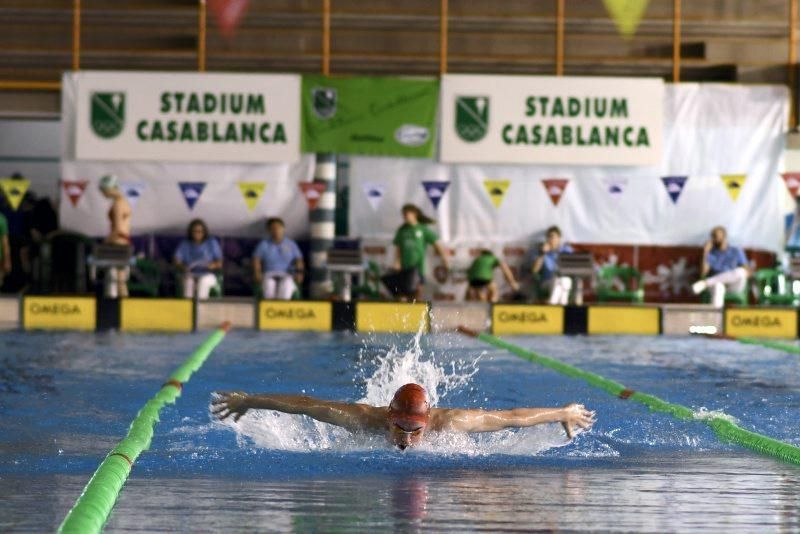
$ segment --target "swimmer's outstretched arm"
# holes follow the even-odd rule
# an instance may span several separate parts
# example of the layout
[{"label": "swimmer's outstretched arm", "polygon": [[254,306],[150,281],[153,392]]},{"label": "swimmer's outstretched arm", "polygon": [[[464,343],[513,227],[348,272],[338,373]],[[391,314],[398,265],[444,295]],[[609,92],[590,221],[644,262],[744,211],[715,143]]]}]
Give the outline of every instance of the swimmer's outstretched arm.
[{"label": "swimmer's outstretched arm", "polygon": [[573,403],[560,408],[517,408],[509,410],[433,409],[431,414],[432,424],[432,430],[448,430],[466,432],[485,432],[502,430],[506,428],[534,426],[540,424],[559,422],[563,425],[569,439],[573,437],[575,427],[588,428],[594,423],[594,412],[589,411],[582,405]]},{"label": "swimmer's outstretched arm", "polygon": [[363,430],[375,430],[385,427],[386,415],[386,408],[379,408],[364,404],[346,403],[323,400],[308,396],[277,394],[248,394],[241,392],[218,392],[218,398],[212,401],[212,413],[218,418],[223,420],[230,416],[236,421],[251,409],[261,409],[272,410],[292,414],[303,414],[319,421],[342,427],[352,431]]}]

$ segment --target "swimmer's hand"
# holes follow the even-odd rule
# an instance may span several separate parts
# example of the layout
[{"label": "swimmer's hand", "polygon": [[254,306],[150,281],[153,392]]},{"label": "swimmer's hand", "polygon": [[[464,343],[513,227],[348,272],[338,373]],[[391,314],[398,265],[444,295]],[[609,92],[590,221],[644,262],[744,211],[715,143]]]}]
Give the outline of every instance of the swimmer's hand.
[{"label": "swimmer's hand", "polygon": [[212,411],[213,415],[221,420],[224,420],[232,415],[235,423],[252,407],[249,404],[249,397],[246,393],[240,392],[217,392],[217,398],[212,401]]},{"label": "swimmer's hand", "polygon": [[562,407],[562,412],[561,423],[565,430],[567,435],[570,440],[574,437],[574,431],[575,427],[586,429],[590,428],[595,423],[595,412],[587,410],[583,404],[572,403]]}]

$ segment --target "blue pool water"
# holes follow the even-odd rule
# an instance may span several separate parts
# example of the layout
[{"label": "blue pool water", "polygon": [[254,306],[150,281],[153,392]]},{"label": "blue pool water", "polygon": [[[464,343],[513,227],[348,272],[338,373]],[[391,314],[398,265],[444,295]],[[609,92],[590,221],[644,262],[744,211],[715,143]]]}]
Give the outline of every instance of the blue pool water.
[{"label": "blue pool water", "polygon": [[[674,420],[534,365],[478,341],[453,334],[422,336],[418,348],[411,336],[361,336],[353,334],[271,334],[233,331],[189,382],[177,404],[164,409],[151,449],[140,457],[107,525],[107,531],[348,531],[450,529],[458,531],[556,529],[661,531],[670,530],[800,530],[800,469],[720,442],[704,424]],[[137,410],[206,335],[38,334],[2,333],[0,343],[0,531],[46,532],[56,528],[105,454],[124,435]],[[795,356],[730,341],[639,337],[517,337],[518,344],[699,411],[723,411],[746,427],[800,446],[797,416],[800,405],[800,360]],[[325,398],[385,403],[398,385],[417,380],[435,392],[437,405],[495,408],[561,405],[578,400],[598,412],[596,427],[567,444],[559,425],[473,436],[438,436],[421,449],[402,452],[388,447],[383,440],[351,436],[343,431],[296,416],[251,412],[237,424],[212,421],[208,409],[213,390],[302,393]]]}]

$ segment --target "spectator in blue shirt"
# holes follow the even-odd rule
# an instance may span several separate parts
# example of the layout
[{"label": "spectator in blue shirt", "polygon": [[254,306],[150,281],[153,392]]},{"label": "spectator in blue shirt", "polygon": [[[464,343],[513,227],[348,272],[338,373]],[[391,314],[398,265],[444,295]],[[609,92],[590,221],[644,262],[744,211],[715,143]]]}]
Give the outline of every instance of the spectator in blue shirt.
[{"label": "spectator in blue shirt", "polygon": [[181,241],[174,254],[173,260],[177,269],[183,273],[183,293],[185,298],[193,298],[196,290],[198,299],[207,299],[212,289],[218,283],[215,271],[221,271],[223,258],[220,245],[217,239],[209,236],[208,227],[202,219],[195,219],[190,222],[187,231],[187,238]]},{"label": "spectator in blue shirt", "polygon": [[302,254],[296,242],[289,238],[285,237],[285,225],[282,219],[274,217],[267,220],[266,227],[269,233],[269,238],[261,241],[257,246],[253,254],[253,267],[255,281],[261,285],[264,299],[273,300],[290,300],[297,288],[297,284],[302,283],[304,268]]},{"label": "spectator in blue shirt", "polygon": [[749,275],[747,258],[741,248],[729,245],[725,227],[717,226],[711,230],[710,239],[705,243],[701,271],[702,279],[692,285],[692,289],[695,294],[699,294],[707,290],[711,291],[713,305],[718,308],[723,308],[726,291],[740,293],[745,289]]},{"label": "spectator in blue shirt", "polygon": [[532,269],[534,274],[538,277],[540,283],[549,293],[549,304],[560,305],[567,305],[572,285],[572,281],[570,277],[558,275],[558,259],[561,254],[574,253],[573,249],[567,244],[562,243],[562,234],[559,226],[552,226],[546,230],[546,239],[540,250],[540,254],[535,258]]}]

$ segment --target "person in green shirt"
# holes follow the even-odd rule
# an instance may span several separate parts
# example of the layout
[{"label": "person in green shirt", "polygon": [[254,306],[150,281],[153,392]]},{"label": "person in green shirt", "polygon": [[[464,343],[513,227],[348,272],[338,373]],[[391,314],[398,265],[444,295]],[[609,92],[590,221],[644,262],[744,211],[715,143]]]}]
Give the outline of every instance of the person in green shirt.
[{"label": "person in green shirt", "polygon": [[0,287],[3,283],[4,276],[11,273],[12,268],[11,253],[8,235],[8,224],[7,220],[3,214],[0,214]]},{"label": "person in green shirt", "polygon": [[416,300],[422,300],[423,296],[425,280],[425,258],[427,246],[432,244],[446,271],[449,270],[449,262],[445,251],[439,242],[437,234],[426,225],[436,222],[426,215],[416,206],[412,204],[406,204],[401,208],[404,224],[399,227],[395,235],[393,242],[395,249],[394,270],[399,271],[415,269],[419,276],[419,282],[414,296]]},{"label": "person in green shirt", "polygon": [[465,299],[469,301],[496,302],[499,300],[497,285],[494,281],[494,269],[499,267],[505,279],[515,292],[519,291],[519,286],[513,274],[507,264],[495,256],[491,250],[483,249],[481,253],[472,263],[467,271],[468,287]]}]

